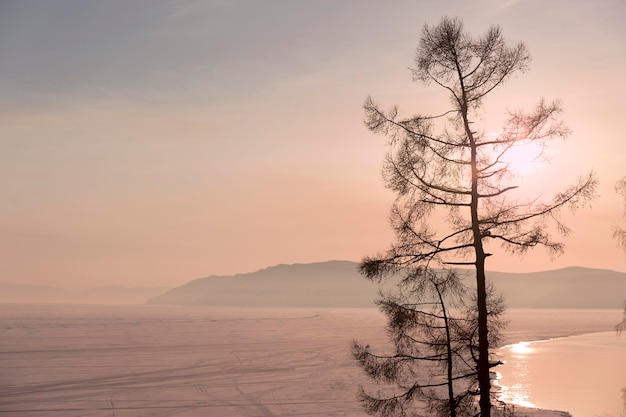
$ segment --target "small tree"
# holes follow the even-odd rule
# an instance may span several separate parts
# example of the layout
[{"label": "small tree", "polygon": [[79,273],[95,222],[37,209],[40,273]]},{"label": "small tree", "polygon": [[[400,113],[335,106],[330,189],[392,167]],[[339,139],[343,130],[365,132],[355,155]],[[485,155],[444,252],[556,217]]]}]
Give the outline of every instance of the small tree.
[{"label": "small tree", "polygon": [[[570,231],[557,217],[562,208],[578,209],[594,197],[596,181],[591,173],[544,204],[536,200],[520,201],[510,196],[517,186],[508,182],[513,178],[510,165],[505,162],[505,156],[513,147],[530,143],[542,145],[555,138],[565,138],[570,132],[560,121],[561,108],[559,102],[548,103],[542,100],[533,112],[511,112],[503,129],[495,137],[487,134],[476,125],[485,97],[513,75],[528,69],[529,55],[523,43],[508,48],[498,27],[492,27],[481,38],[474,38],[465,32],[460,19],[445,18],[437,25],[424,27],[415,59],[414,80],[440,87],[449,95],[451,107],[440,115],[418,115],[406,118],[399,117],[397,107],[385,113],[370,97],[364,103],[366,125],[371,131],[389,136],[390,151],[386,158],[383,173],[386,185],[398,194],[391,215],[396,241],[385,254],[363,259],[361,271],[367,278],[377,280],[392,272],[421,265],[432,267],[445,267],[451,265],[471,265],[475,270],[478,351],[476,361],[480,417],[491,417],[491,389],[490,370],[495,364],[489,358],[490,350],[488,288],[485,273],[488,242],[499,242],[506,251],[521,254],[536,246],[543,246],[554,254],[563,252],[563,244],[553,240],[549,226],[553,224],[560,233],[566,234]],[[446,214],[447,226],[435,229],[435,213]]]},{"label": "small tree", "polygon": [[[626,230],[619,227],[616,227],[614,231],[614,237],[618,242],[619,245],[626,251]],[[626,176],[619,181],[617,183],[615,187],[616,192],[622,195],[624,199],[625,203],[625,207],[623,215],[626,219]]]},{"label": "small tree", "polygon": [[[416,409],[413,400],[418,400],[426,411],[443,417],[448,416],[452,417],[470,415],[473,409],[476,386],[477,317],[473,301],[456,271],[435,271],[425,267],[405,269],[396,294],[381,295],[377,303],[388,319],[387,330],[394,347],[393,354],[374,354],[369,346],[354,342],[353,354],[361,366],[372,379],[385,384],[387,389],[382,392],[371,393],[361,387],[359,396],[369,414],[380,416],[405,416]],[[491,318],[494,328],[499,328],[500,316],[503,311],[499,298],[492,301]]]},{"label": "small tree", "polygon": [[[619,245],[626,250],[626,230],[616,227],[614,231],[614,237],[618,242]],[[626,218],[626,176],[616,183],[615,191],[622,195],[625,201],[624,217]],[[622,321],[616,325],[616,330],[620,335],[626,328],[626,301],[624,301],[624,309]],[[625,403],[625,414],[626,412],[626,388],[623,391],[623,396]]]},{"label": "small tree", "polygon": [[622,321],[615,326],[617,333],[620,334],[625,330],[626,330],[626,301],[624,301],[624,309],[623,314]]}]

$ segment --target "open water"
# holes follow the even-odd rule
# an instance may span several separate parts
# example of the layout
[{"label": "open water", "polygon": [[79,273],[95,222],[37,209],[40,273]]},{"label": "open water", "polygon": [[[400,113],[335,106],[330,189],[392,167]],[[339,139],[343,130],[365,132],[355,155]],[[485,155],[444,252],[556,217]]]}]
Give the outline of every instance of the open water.
[{"label": "open water", "polygon": [[567,410],[573,417],[626,416],[626,334],[618,335],[615,331],[586,334],[534,342],[522,342],[504,347],[499,351],[506,364],[497,368],[500,377],[498,383],[503,386],[501,400],[527,406],[559,410]]}]

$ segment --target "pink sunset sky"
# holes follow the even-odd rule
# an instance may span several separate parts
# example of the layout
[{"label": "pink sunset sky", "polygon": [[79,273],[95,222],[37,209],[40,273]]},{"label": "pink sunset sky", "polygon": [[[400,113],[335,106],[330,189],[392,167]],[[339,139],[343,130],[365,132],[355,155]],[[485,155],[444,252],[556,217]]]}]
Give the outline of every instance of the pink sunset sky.
[{"label": "pink sunset sky", "polygon": [[622,200],[613,187],[626,173],[626,141],[623,124],[626,113],[626,3],[620,0],[401,1],[153,0],[121,1],[75,0],[13,0],[0,4],[0,281],[82,288],[106,284],[175,286],[199,277],[252,271],[280,263],[301,263],[336,259],[353,260],[385,250],[393,238],[387,216],[394,197],[380,179],[386,139],[369,133],[363,125],[362,101],[370,94],[385,108],[397,103],[404,114],[441,112],[447,103],[444,91],[412,82],[410,69],[424,23],[437,24],[443,15],[462,17],[468,31],[479,36],[492,24],[500,25],[509,43],[525,42],[532,56],[532,70],[512,79],[487,100],[483,126],[496,129],[508,110],[529,109],[542,97],[563,100],[565,121],[573,132],[567,142],[556,142],[548,151],[552,160],[526,169],[520,182],[524,195],[545,197],[593,169],[600,181],[599,196],[590,208],[565,216],[574,233],[566,239],[566,254],[552,260],[539,248],[520,259],[499,253],[488,259],[487,269],[519,272],[582,266],[626,271],[626,257],[612,237],[614,226],[625,226]]}]

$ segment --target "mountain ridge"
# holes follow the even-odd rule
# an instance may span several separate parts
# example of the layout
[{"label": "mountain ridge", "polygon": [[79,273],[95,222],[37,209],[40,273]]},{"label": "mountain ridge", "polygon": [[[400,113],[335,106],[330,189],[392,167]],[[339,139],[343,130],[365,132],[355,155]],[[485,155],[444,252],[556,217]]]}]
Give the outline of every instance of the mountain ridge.
[{"label": "mountain ridge", "polygon": [[[147,304],[170,304],[223,306],[314,307],[372,307],[380,288],[358,274],[358,262],[334,260],[312,263],[280,264],[264,268],[257,271],[239,274],[198,278],[148,300]],[[626,273],[611,270],[572,266],[558,269],[526,273],[487,271],[487,277],[503,296],[508,307],[515,308],[621,308],[626,297]],[[458,270],[470,274],[472,269]],[[469,286],[473,282],[469,276]]]}]

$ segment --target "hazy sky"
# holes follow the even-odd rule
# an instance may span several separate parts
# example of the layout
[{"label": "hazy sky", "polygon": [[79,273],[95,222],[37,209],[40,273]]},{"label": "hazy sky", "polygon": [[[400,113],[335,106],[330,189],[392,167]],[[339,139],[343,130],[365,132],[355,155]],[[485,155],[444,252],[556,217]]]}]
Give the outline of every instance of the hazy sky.
[{"label": "hazy sky", "polygon": [[566,241],[566,254],[551,262],[540,249],[521,259],[499,254],[488,259],[488,269],[506,271],[533,271],[575,265],[626,271],[626,256],[616,248],[611,228],[622,223],[623,203],[612,187],[626,172],[626,144],[623,121],[626,110],[626,28],[626,3],[621,0],[398,1],[326,0],[317,1],[275,0],[12,0],[0,1],[0,281],[87,287],[105,284],[146,285],[178,285],[201,276],[251,271],[275,264],[341,259],[354,260],[386,249],[392,238],[387,218],[393,196],[383,185],[380,175],[386,140],[368,132],[363,125],[362,103],[369,93],[384,107],[399,104],[404,114],[435,113],[447,102],[442,92],[411,82],[410,69],[423,24],[435,24],[445,15],[462,17],[469,32],[480,34],[492,24],[499,24],[509,42],[525,41],[533,58],[531,71],[510,81],[489,100],[483,123],[495,126],[508,109],[530,108],[540,97],[563,99],[566,122],[574,131],[569,140],[550,149],[553,160],[524,175],[529,196],[554,189],[593,169],[601,180],[600,199],[568,221],[575,231]]}]

